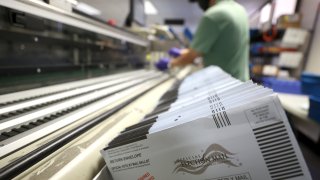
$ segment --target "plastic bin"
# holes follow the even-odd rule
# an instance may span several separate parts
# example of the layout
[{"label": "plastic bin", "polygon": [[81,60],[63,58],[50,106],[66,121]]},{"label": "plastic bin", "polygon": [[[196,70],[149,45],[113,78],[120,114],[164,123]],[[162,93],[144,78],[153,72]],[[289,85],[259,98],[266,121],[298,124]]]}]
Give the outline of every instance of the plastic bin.
[{"label": "plastic bin", "polygon": [[263,80],[262,81],[264,86],[272,89],[276,92],[286,93],[295,94],[301,94],[301,82],[296,80],[286,80],[278,79],[271,77],[266,77],[268,78],[263,78]]},{"label": "plastic bin", "polygon": [[317,96],[320,97],[320,75],[318,75],[310,73],[304,73],[301,75],[302,91],[305,95],[306,94],[313,96]]},{"label": "plastic bin", "polygon": [[309,112],[308,116],[313,119],[320,123],[320,97],[315,96],[311,96],[309,97],[310,105]]}]

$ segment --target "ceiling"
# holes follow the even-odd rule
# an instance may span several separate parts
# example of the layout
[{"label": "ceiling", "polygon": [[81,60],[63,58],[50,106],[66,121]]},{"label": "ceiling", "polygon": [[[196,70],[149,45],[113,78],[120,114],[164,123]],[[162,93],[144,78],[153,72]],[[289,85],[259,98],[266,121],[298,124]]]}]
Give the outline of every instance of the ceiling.
[{"label": "ceiling", "polygon": [[[203,13],[196,3],[190,3],[189,0],[151,0],[155,6],[158,10],[159,14],[157,15],[151,15],[147,16],[147,25],[158,23],[159,24],[163,24],[164,19],[169,18],[181,18],[185,19],[185,26],[187,26],[193,31],[194,31]],[[112,19],[116,20],[118,26],[122,26],[129,11],[129,0],[81,0],[79,1],[84,2],[100,10],[102,13],[99,17],[104,20]],[[262,5],[269,0],[236,0],[245,7],[249,15],[253,13],[262,6]]]}]

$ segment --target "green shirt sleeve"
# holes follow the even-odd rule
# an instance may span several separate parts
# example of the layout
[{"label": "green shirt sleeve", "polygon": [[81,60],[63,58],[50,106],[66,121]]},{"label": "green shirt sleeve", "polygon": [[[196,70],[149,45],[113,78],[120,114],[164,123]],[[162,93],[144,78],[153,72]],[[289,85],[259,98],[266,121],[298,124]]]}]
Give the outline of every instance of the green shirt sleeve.
[{"label": "green shirt sleeve", "polygon": [[201,20],[191,44],[191,48],[200,53],[204,54],[204,55],[208,53],[213,46],[216,41],[217,40],[220,33],[220,31],[218,23],[216,23],[210,18],[206,16],[203,16]]}]

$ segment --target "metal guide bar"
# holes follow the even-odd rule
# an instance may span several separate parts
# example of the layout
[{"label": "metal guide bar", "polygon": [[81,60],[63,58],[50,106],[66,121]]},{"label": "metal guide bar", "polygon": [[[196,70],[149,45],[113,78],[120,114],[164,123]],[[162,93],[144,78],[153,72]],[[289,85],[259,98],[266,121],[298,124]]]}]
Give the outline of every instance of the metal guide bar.
[{"label": "metal guide bar", "polygon": [[9,179],[13,178],[28,168],[55,151],[80,135],[90,129],[115,113],[147,92],[169,78],[165,78],[167,79],[162,79],[154,84],[150,85],[145,89],[140,92],[135,96],[130,98],[129,99],[113,108],[100,116],[93,119],[79,126],[73,130],[68,132],[49,142],[43,145],[31,152],[16,160],[4,167],[0,169],[0,179]]},{"label": "metal guide bar", "polygon": [[118,39],[142,46],[148,47],[149,41],[132,33],[106,25],[91,19],[60,9],[37,0],[26,0],[22,1],[14,0],[3,0],[5,1],[0,1],[0,5],[13,9],[21,11],[41,17],[45,18],[62,23],[73,26],[90,31],[101,34]]},{"label": "metal guide bar", "polygon": [[0,106],[4,106],[33,99],[41,97],[48,95],[50,95],[68,90],[69,90],[86,86],[92,84],[98,83],[128,76],[139,74],[148,71],[142,70],[137,70],[139,71],[135,71],[124,73],[122,73],[111,75],[99,77],[76,81],[74,82],[65,83],[39,88],[28,90],[11,93],[3,95],[0,95]]},{"label": "metal guide bar", "polygon": [[[103,99],[99,98],[98,99],[94,99],[88,103],[79,106],[82,109],[76,108],[74,110],[80,109],[73,113],[58,118],[54,116],[51,122],[49,122],[36,128],[32,127],[28,131],[18,134],[10,139],[3,141],[1,145],[0,152],[0,158],[6,157],[11,154],[25,146],[35,141],[40,138],[45,136],[76,121],[97,111],[105,106],[116,102],[122,98],[127,97],[143,88],[148,82],[144,81],[140,84],[138,86],[134,85],[128,89],[109,97]],[[86,106],[85,109],[81,107]],[[24,127],[27,129],[29,127]]]},{"label": "metal guide bar", "polygon": [[15,128],[16,127],[22,125],[31,121],[34,121],[39,119],[48,117],[52,114],[55,114],[68,109],[90,102],[95,99],[97,99],[109,96],[126,88],[137,85],[138,84],[156,77],[159,77],[159,75],[154,75],[149,77],[135,80],[130,82],[124,83],[114,86],[105,88],[98,91],[94,91],[94,92],[77,97],[70,100],[61,102],[39,110],[11,120],[10,121],[6,121],[0,124],[0,132]]},{"label": "metal guide bar", "polygon": [[146,75],[153,75],[151,74],[142,73],[137,76],[121,78],[122,79],[117,79],[109,81],[91,85],[84,87],[58,93],[40,98],[12,105],[7,106],[0,108],[0,120],[1,120],[27,112],[31,110],[33,110],[43,106],[48,105],[68,99],[82,95],[105,88],[138,78],[143,76]]}]

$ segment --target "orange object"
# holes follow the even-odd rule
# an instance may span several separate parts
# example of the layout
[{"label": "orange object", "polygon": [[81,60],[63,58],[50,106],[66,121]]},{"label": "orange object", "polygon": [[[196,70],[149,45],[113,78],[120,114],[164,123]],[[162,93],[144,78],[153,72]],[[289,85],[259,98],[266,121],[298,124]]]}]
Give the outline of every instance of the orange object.
[{"label": "orange object", "polygon": [[276,37],[278,33],[277,30],[278,29],[274,26],[272,26],[271,30],[271,34],[268,33],[268,31],[264,32],[263,33],[263,39],[265,42],[269,42],[273,41]]},{"label": "orange object", "polygon": [[269,53],[273,53],[288,52],[294,52],[298,50],[295,48],[291,48],[275,47],[264,47],[260,49],[260,52]]},{"label": "orange object", "polygon": [[252,69],[253,74],[260,75],[262,75],[263,67],[263,65],[254,65]]}]

